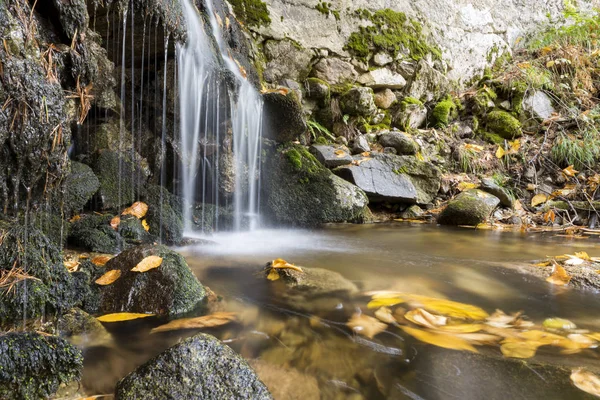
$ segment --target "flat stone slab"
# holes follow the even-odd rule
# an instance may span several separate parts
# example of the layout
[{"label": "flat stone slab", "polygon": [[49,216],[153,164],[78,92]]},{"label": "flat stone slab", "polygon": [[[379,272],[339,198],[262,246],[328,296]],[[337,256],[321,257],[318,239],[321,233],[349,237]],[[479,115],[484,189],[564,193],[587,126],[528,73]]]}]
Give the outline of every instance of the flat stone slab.
[{"label": "flat stone slab", "polygon": [[321,164],[328,168],[333,168],[350,164],[352,163],[353,159],[352,157],[345,147],[341,146],[323,145],[314,145],[309,148],[309,152],[314,155]]}]

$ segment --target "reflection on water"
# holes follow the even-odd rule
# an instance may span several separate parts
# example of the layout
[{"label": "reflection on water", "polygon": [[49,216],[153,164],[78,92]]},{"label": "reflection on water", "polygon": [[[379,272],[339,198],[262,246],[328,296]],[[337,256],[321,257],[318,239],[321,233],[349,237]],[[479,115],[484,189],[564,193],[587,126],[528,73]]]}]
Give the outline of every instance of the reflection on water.
[{"label": "reflection on water", "polygon": [[[553,286],[517,272],[518,264],[547,256],[584,250],[596,257],[596,241],[570,241],[548,235],[450,229],[422,225],[386,224],[381,225],[342,225],[316,231],[285,231],[269,230],[236,234],[219,234],[210,238],[215,244],[180,248],[197,277],[225,300],[214,310],[239,311],[243,322],[206,331],[221,339],[253,363],[261,377],[280,399],[394,399],[398,398],[425,399],[459,398],[463,399],[550,398],[585,398],[585,394],[568,384],[569,370],[558,368],[584,365],[597,368],[596,353],[590,350],[579,355],[563,356],[557,351],[543,351],[528,363],[502,359],[497,348],[482,348],[484,356],[435,348],[391,332],[384,332],[371,340],[354,336],[345,324],[351,314],[366,307],[364,301],[337,295],[289,299],[266,280],[256,277],[256,268],[279,256],[297,265],[322,268],[338,272],[364,290],[393,290],[449,299],[477,305],[491,312],[498,308],[508,313],[521,310],[536,323],[553,316],[567,318],[582,327],[600,332],[600,300],[592,292],[578,292]],[[89,382],[91,374],[110,364],[113,377],[105,380],[105,386],[146,360],[194,331],[149,335],[149,329],[162,321],[147,320],[111,325],[116,345],[108,351],[88,357],[86,370],[87,384],[100,390],[100,383]],[[539,362],[548,362],[556,367],[546,368]]]}]

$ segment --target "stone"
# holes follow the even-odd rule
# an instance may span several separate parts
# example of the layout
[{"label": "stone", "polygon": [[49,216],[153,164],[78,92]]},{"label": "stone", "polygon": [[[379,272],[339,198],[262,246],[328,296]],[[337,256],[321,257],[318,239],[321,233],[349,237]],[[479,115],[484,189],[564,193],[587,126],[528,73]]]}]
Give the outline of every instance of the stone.
[{"label": "stone", "polygon": [[[345,146],[321,145],[314,145],[309,148],[310,153],[314,155],[319,162],[328,168],[332,168],[344,165],[351,164],[353,159]],[[341,154],[337,154],[337,152]]]},{"label": "stone", "polygon": [[184,222],[183,219],[183,210],[184,204],[183,199],[169,192],[166,188],[156,185],[147,185],[146,191],[143,197],[148,206],[148,211],[146,215],[146,220],[149,226],[149,231],[161,238],[164,243],[168,245],[179,245],[183,239]]},{"label": "stone", "polygon": [[264,45],[264,54],[267,59],[263,75],[265,81],[272,83],[276,83],[283,79],[299,80],[307,76],[310,71],[313,52],[311,49],[306,49],[299,46],[291,40],[267,40]]},{"label": "stone", "polygon": [[298,400],[321,400],[321,394],[317,379],[313,376],[302,373],[295,369],[279,365],[266,362],[259,359],[256,359],[249,362],[252,367],[260,379],[267,387],[275,399]]},{"label": "stone", "polygon": [[417,205],[412,205],[407,209],[400,214],[400,217],[404,219],[413,219],[421,217],[424,213],[424,211]]},{"label": "stone", "polygon": [[243,358],[213,336],[199,333],[178,343],[147,362],[117,383],[115,399],[183,399],[214,400],[229,399],[272,400],[272,395]]},{"label": "stone", "polygon": [[366,135],[358,135],[354,140],[354,142],[352,148],[352,154],[360,154],[365,152],[369,152],[371,150],[368,139],[367,139]]},{"label": "stone", "polygon": [[75,213],[81,211],[96,192],[100,186],[100,182],[90,167],[84,164],[75,161],[71,161],[71,171],[67,177],[65,182],[64,207],[67,214]]},{"label": "stone", "polygon": [[305,86],[306,94],[308,98],[320,100],[324,99],[328,99],[330,95],[330,85],[326,82],[317,78],[308,78],[305,82]]},{"label": "stone", "polygon": [[397,154],[402,155],[412,155],[416,154],[419,150],[419,146],[417,142],[409,135],[402,132],[394,131],[384,134],[379,137],[379,143],[384,147],[392,147],[397,150]]},{"label": "stone", "polygon": [[393,126],[403,130],[412,130],[417,129],[423,126],[427,120],[428,110],[423,104],[403,104],[396,109],[392,116],[392,124]]},{"label": "stone", "polygon": [[373,60],[374,63],[379,66],[384,66],[394,61],[393,57],[386,53],[382,52],[378,52],[378,53],[374,55]]},{"label": "stone", "polygon": [[[189,312],[201,305],[206,296],[206,292],[204,288],[191,271],[181,255],[163,246],[145,245],[135,247],[125,251],[108,261],[105,267],[106,271],[115,269],[121,271],[121,275],[116,281],[109,285],[100,286],[100,313],[104,314],[121,312],[148,313],[163,315],[175,315]],[[163,259],[159,267],[143,273],[131,271],[142,259],[151,255],[158,256]]]},{"label": "stone", "polygon": [[407,97],[411,97],[419,100],[424,103],[440,100],[442,98],[450,91],[450,85],[448,79],[442,74],[429,65],[425,60],[421,60],[417,65],[413,76],[409,81],[405,89],[405,93]]},{"label": "stone", "polygon": [[370,116],[375,114],[377,110],[374,101],[374,94],[372,88],[362,87],[354,87],[342,95],[340,99],[340,105],[343,112],[350,115],[357,116]]},{"label": "stone", "polygon": [[79,247],[88,251],[104,253],[116,253],[125,246],[124,241],[117,231],[111,227],[110,222],[114,215],[108,214],[102,215],[90,214],[80,215],[79,219],[71,223],[67,240],[68,243],[74,246]]},{"label": "stone", "polygon": [[481,180],[480,189],[495,196],[499,199],[502,206],[513,208],[514,207],[515,199],[511,193],[507,190],[496,183],[492,178],[486,177]]},{"label": "stone", "polygon": [[78,308],[73,308],[59,318],[56,323],[56,330],[58,335],[64,338],[68,338],[69,342],[81,348],[94,346],[109,345],[112,340],[111,336],[100,322],[89,314]]},{"label": "stone", "polygon": [[399,170],[406,174],[415,187],[417,192],[417,203],[423,205],[431,203],[438,193],[441,185],[442,175],[440,169],[430,162],[421,161],[412,156],[397,156],[390,159],[395,165],[394,169]]},{"label": "stone", "polygon": [[368,72],[362,75],[358,78],[358,82],[364,85],[374,88],[380,88],[401,89],[405,87],[407,82],[402,75],[395,73],[390,70],[386,68],[380,68]]},{"label": "stone", "polygon": [[533,117],[540,120],[544,120],[553,115],[556,111],[549,96],[541,90],[534,90],[528,92],[526,96],[524,97],[522,105],[524,110],[530,114]]},{"label": "stone", "polygon": [[296,97],[292,93],[284,94],[277,92],[263,93],[265,118],[264,120],[266,137],[281,143],[296,140],[308,130],[302,106]]},{"label": "stone", "polygon": [[442,225],[455,225],[476,226],[486,221],[496,207],[500,204],[500,200],[495,196],[481,190],[473,189],[461,193],[449,202],[445,209],[441,212],[438,218],[438,223]]},{"label": "stone", "polygon": [[388,88],[381,91],[376,92],[374,100],[377,107],[385,110],[390,108],[393,104],[397,102],[397,97],[391,89]]},{"label": "stone", "polygon": [[358,74],[352,64],[338,58],[323,58],[315,64],[311,73],[311,76],[318,78],[330,84],[335,84],[354,83],[358,78]]}]

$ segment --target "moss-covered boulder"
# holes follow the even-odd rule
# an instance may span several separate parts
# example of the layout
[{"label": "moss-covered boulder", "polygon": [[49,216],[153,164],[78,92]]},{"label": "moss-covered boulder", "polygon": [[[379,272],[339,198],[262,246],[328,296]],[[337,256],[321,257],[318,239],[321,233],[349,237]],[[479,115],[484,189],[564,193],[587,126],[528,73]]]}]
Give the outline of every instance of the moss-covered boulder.
[{"label": "moss-covered boulder", "polygon": [[319,100],[325,100],[329,98],[331,90],[330,85],[326,82],[318,78],[308,78],[305,82],[306,97]]},{"label": "moss-covered boulder", "polygon": [[81,215],[79,219],[70,224],[68,243],[75,246],[80,247],[89,251],[105,253],[116,253],[122,249],[125,245],[122,236],[109,224],[114,216],[110,214],[102,215],[90,214],[88,215]]},{"label": "moss-covered boulder", "polygon": [[263,95],[264,102],[265,130],[266,137],[281,143],[296,140],[307,131],[307,127],[302,106],[292,91],[286,95],[276,92],[272,93],[267,93]]},{"label": "moss-covered boulder", "polygon": [[373,89],[366,87],[354,87],[342,95],[340,99],[340,105],[343,112],[349,115],[356,116],[371,116],[375,114],[377,110],[377,108],[374,102],[374,94]]},{"label": "moss-covered boulder", "polygon": [[496,207],[500,204],[500,200],[496,196],[477,189],[473,189],[461,193],[448,203],[446,207],[438,217],[438,223],[442,225],[458,225],[475,226],[486,221]]},{"label": "moss-covered boulder", "polygon": [[115,394],[115,399],[199,399],[208,400],[235,399],[262,400],[273,399],[265,385],[261,382],[248,364],[230,348],[212,336],[200,333],[177,344],[149,361],[124,378],[118,383]]},{"label": "moss-covered boulder", "polygon": [[[181,255],[163,246],[145,245],[132,248],[123,252],[108,262],[105,267],[106,270],[120,270],[122,275],[112,284],[100,287],[100,313],[126,312],[147,313],[165,315],[174,315],[189,312],[201,305],[205,299],[206,293],[204,288],[194,275]],[[140,261],[151,255],[162,257],[162,262],[160,266],[143,273],[131,271]]]},{"label": "moss-covered boulder", "polygon": [[55,336],[48,336],[32,332],[12,332],[0,334],[0,399],[23,399],[30,400],[47,398],[56,392],[62,383],[67,383],[80,378],[83,365],[83,358],[80,351],[63,339]]},{"label": "moss-covered boulder", "polygon": [[295,226],[317,226],[324,223],[339,222],[361,222],[367,209],[368,199],[362,190],[334,175],[303,147],[299,145],[289,145],[277,147],[272,145],[266,147],[267,155],[265,164],[263,168],[262,201],[264,216],[272,222]]},{"label": "moss-covered boulder", "polygon": [[166,188],[156,185],[148,185],[143,199],[148,205],[148,211],[146,217],[149,227],[149,233],[161,239],[163,243],[170,245],[176,245],[180,243],[183,237],[184,224],[183,219],[183,211],[184,203],[181,198],[169,192]]},{"label": "moss-covered boulder", "polygon": [[494,110],[487,115],[485,119],[486,128],[493,133],[499,135],[502,139],[512,140],[521,136],[522,136],[521,124],[519,120],[506,111]]},{"label": "moss-covered boulder", "polygon": [[419,146],[417,142],[409,135],[403,132],[394,131],[388,133],[382,134],[379,138],[379,143],[384,147],[390,147],[396,149],[398,155],[415,155],[419,150]]},{"label": "moss-covered boulder", "polygon": [[434,108],[432,112],[432,125],[437,128],[443,128],[447,127],[451,120],[455,118],[458,114],[457,111],[457,107],[451,97],[447,97],[447,98],[437,103]]},{"label": "moss-covered boulder", "polygon": [[64,209],[66,214],[75,213],[81,211],[86,204],[96,192],[100,186],[100,182],[90,167],[84,164],[75,161],[71,161],[71,171],[67,177],[65,182]]}]

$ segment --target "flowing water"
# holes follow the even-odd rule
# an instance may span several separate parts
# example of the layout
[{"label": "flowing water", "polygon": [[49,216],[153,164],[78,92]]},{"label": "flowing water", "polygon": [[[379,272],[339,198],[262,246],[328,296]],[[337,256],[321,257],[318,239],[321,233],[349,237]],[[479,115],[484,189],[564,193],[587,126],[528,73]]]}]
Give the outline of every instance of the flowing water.
[{"label": "flowing water", "polygon": [[[342,225],[314,231],[259,230],[252,233],[221,233],[214,236],[214,244],[180,248],[197,277],[224,299],[207,312],[234,311],[240,313],[241,323],[200,330],[217,336],[251,362],[262,378],[279,399],[430,399],[587,398],[569,383],[570,369],[579,365],[599,369],[597,350],[587,350],[579,354],[563,355],[559,349],[547,347],[530,360],[504,359],[496,346],[477,347],[481,355],[445,349],[419,343],[399,330],[390,329],[370,339],[355,334],[344,324],[354,312],[368,312],[365,298],[360,296],[345,297],[338,294],[289,297],[285,289],[257,274],[257,269],[278,256],[303,267],[318,267],[337,272],[357,285],[360,291],[390,290],[449,299],[479,306],[491,313],[498,308],[508,313],[520,311],[537,324],[549,317],[568,318],[582,328],[600,332],[600,300],[595,293],[560,288],[519,272],[520,264],[547,256],[586,250],[594,256],[595,243],[548,236],[447,229],[431,226],[408,226],[401,224]],[[110,348],[100,347],[87,349],[84,383],[100,392],[136,366],[178,341],[199,331],[195,330],[150,334],[150,329],[165,322],[148,319],[108,325],[115,339]]]}]

